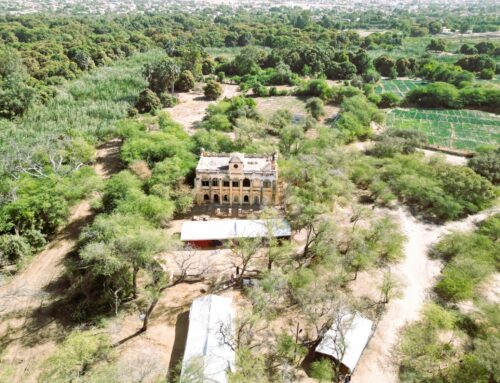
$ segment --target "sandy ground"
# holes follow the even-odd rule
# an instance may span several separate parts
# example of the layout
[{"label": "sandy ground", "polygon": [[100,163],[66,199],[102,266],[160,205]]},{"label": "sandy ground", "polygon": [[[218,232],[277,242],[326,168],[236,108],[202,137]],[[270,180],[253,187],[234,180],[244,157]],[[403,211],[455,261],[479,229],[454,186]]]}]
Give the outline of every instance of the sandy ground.
[{"label": "sandy ground", "polygon": [[[175,107],[166,109],[173,119],[179,123],[191,134],[193,134],[195,130],[195,123],[200,121],[203,119],[206,110],[209,105],[217,103],[214,101],[209,101],[204,97],[202,87],[198,84],[197,87],[192,91],[188,93],[181,93],[177,95],[180,101]],[[239,86],[237,85],[222,84],[223,92],[221,99],[226,97],[229,98],[233,97],[239,94]]]},{"label": "sandy ground", "polygon": [[461,156],[448,154],[430,150],[424,149],[417,149],[417,151],[423,152],[425,156],[425,157],[429,157],[438,156],[442,158],[448,163],[455,165],[467,165],[468,159],[468,158]]},{"label": "sandy ground", "polygon": [[[423,153],[426,158],[430,158],[436,156],[441,158],[448,163],[452,165],[458,165],[467,166],[468,158],[461,156],[449,154],[431,150],[417,148],[416,150]],[[347,148],[360,151],[366,151],[373,147],[374,141],[367,140],[369,141],[362,141],[364,142],[357,141],[347,145]]]},{"label": "sandy ground", "polygon": [[[15,367],[14,381],[32,382],[37,380],[31,372],[41,358],[53,349],[54,341],[64,335],[64,330],[43,310],[51,300],[52,293],[58,290],[57,281],[64,268],[63,262],[65,258],[74,248],[81,229],[93,219],[93,213],[88,200],[84,200],[73,207],[67,224],[55,237],[43,251],[36,255],[27,268],[19,273],[8,283],[0,288],[0,345],[5,351],[4,360],[11,364]],[[119,140],[112,140],[98,149],[96,161],[94,168],[97,174],[104,178],[109,176],[121,166],[118,159]]]},{"label": "sandy ground", "polygon": [[[392,268],[392,272],[399,277],[403,284],[403,298],[393,300],[387,305],[386,310],[380,320],[373,336],[368,346],[365,350],[352,377],[352,383],[380,382],[389,383],[394,383],[398,382],[396,367],[392,352],[398,341],[401,329],[408,323],[419,319],[421,309],[427,297],[428,292],[433,285],[441,269],[441,263],[437,260],[431,260],[427,254],[430,247],[439,240],[441,236],[454,230],[469,231],[473,229],[476,223],[500,211],[498,207],[470,216],[463,220],[449,223],[441,226],[422,223],[416,219],[405,209],[401,207],[393,213],[400,222],[402,230],[407,237],[404,249],[405,256],[404,260]],[[352,288],[362,290],[371,290],[375,284],[369,273],[362,273]]]}]

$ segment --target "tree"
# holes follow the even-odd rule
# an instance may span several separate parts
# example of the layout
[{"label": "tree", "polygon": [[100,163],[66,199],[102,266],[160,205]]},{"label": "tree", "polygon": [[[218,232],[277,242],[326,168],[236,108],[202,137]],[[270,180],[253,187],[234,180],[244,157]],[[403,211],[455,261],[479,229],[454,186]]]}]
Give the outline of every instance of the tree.
[{"label": "tree", "polygon": [[146,64],[143,70],[144,75],[149,84],[150,89],[157,94],[160,94],[165,91],[170,90],[173,95],[175,83],[180,73],[180,68],[176,61],[168,57],[165,57],[155,64]]},{"label": "tree", "polygon": [[236,241],[233,241],[229,244],[231,249],[232,254],[236,257],[237,263],[233,265],[239,269],[239,273],[236,277],[238,284],[241,284],[243,279],[245,275],[252,263],[258,255],[258,251],[262,244],[262,239],[258,238],[241,238]]},{"label": "tree", "polygon": [[160,110],[162,106],[161,101],[155,93],[149,89],[145,89],[140,93],[136,102],[135,107],[140,113],[148,113],[153,111]]},{"label": "tree", "polygon": [[441,32],[442,28],[442,24],[438,21],[433,21],[428,24],[429,33],[432,34],[437,34]]},{"label": "tree", "polygon": [[218,82],[211,80],[209,80],[205,86],[204,89],[204,96],[211,100],[215,100],[219,98],[222,95],[223,91],[221,86]]},{"label": "tree", "polygon": [[319,120],[319,118],[325,114],[323,101],[318,97],[314,97],[307,100],[305,108],[311,115],[314,119]]},{"label": "tree", "polygon": [[396,62],[391,58],[385,55],[384,55],[377,57],[373,62],[373,63],[376,69],[382,76],[391,77],[393,72],[396,68]]},{"label": "tree", "polygon": [[187,92],[192,89],[193,89],[195,84],[195,80],[193,75],[190,71],[186,70],[185,70],[180,73],[179,77],[175,83],[175,89],[176,89],[181,92]]},{"label": "tree", "polygon": [[51,382],[58,382],[79,380],[88,371],[89,367],[100,360],[104,360],[110,353],[110,341],[105,334],[94,331],[74,331],[68,336],[58,348],[42,365],[42,373],[40,377],[40,382],[46,383]]},{"label": "tree", "polygon": [[382,296],[381,303],[385,304],[389,303],[391,299],[400,297],[401,293],[400,288],[401,288],[401,284],[398,279],[392,275],[390,269],[384,273],[382,282],[379,286],[380,291]]},{"label": "tree", "polygon": [[334,372],[332,363],[328,358],[323,358],[318,361],[311,362],[310,371],[310,376],[318,381],[322,383],[332,382],[334,378]]},{"label": "tree", "polygon": [[427,45],[426,50],[434,51],[438,51],[441,52],[446,50],[446,41],[443,39],[431,39],[430,43]]}]

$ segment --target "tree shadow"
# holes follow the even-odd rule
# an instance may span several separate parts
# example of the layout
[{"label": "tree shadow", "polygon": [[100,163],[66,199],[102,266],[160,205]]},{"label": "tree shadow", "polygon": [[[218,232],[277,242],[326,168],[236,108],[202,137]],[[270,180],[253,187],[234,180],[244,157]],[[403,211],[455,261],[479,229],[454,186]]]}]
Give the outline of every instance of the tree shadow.
[{"label": "tree shadow", "polygon": [[170,358],[170,361],[168,369],[169,376],[175,373],[177,367],[182,361],[184,354],[186,344],[189,325],[189,311],[185,311],[177,315],[175,330],[175,339]]}]

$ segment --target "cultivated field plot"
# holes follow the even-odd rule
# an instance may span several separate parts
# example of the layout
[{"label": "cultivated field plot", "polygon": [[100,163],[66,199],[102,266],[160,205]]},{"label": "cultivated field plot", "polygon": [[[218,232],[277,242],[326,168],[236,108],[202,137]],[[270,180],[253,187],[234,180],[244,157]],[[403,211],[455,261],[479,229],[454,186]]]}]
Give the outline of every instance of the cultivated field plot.
[{"label": "cultivated field plot", "polygon": [[477,145],[484,144],[500,144],[500,117],[484,112],[468,110],[443,110],[421,109],[394,109],[387,115],[387,126],[392,128],[405,129],[411,129],[420,131],[427,135],[430,144],[446,147],[454,149],[474,151]]},{"label": "cultivated field plot", "polygon": [[375,88],[375,93],[380,94],[386,92],[391,92],[399,97],[403,97],[411,90],[426,83],[421,80],[395,79],[396,80],[384,80],[384,79],[379,82]]}]

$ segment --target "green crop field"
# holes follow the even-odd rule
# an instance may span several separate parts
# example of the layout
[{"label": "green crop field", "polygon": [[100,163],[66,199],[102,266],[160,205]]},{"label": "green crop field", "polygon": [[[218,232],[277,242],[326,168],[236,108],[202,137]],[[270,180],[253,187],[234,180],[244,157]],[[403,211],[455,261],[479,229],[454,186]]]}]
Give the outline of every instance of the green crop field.
[{"label": "green crop field", "polygon": [[386,92],[391,92],[399,97],[403,97],[411,90],[415,88],[420,85],[425,84],[425,82],[418,80],[404,80],[397,79],[393,80],[381,80],[375,88],[375,92],[379,94]]},{"label": "green crop field", "polygon": [[430,144],[456,149],[474,151],[477,145],[486,144],[500,144],[500,117],[495,115],[479,111],[465,110],[444,110],[422,109],[395,109],[388,114],[387,121],[387,126],[391,128],[404,129],[411,129],[423,132],[428,138]]}]

